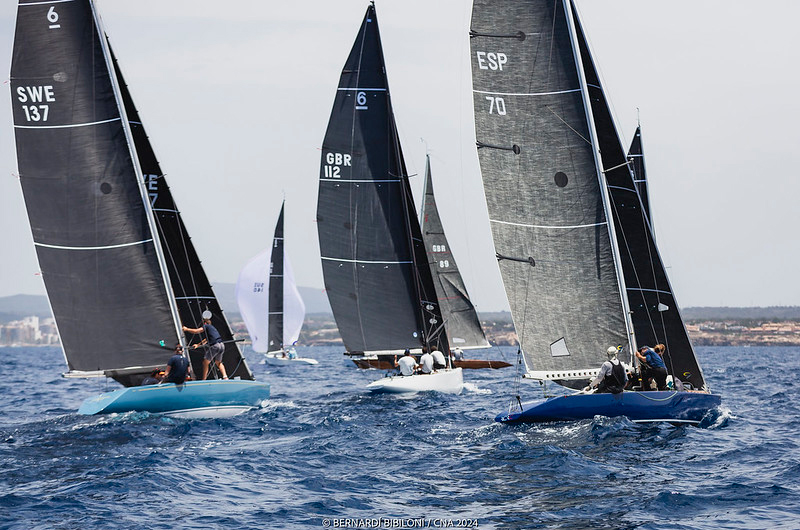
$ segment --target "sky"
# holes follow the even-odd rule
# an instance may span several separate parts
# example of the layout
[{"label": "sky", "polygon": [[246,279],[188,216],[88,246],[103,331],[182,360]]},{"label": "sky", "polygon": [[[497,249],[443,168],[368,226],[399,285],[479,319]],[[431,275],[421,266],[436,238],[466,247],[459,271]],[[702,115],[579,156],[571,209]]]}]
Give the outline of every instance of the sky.
[{"label": "sky", "polygon": [[[800,16],[800,1],[743,2],[726,0],[575,0],[622,137],[629,142],[640,118],[656,237],[680,306],[749,306],[800,305],[800,282],[797,278],[800,181],[800,99],[796,95],[800,73],[800,36],[794,27]],[[212,283],[234,283],[241,267],[270,243],[281,201],[286,198],[286,244],[299,286],[323,286],[315,218],[321,146],[342,67],[369,2],[362,0],[307,0],[302,3],[248,0],[233,3],[207,0],[97,0],[98,8],[145,126],[182,215]],[[468,36],[471,2],[464,0],[376,0],[376,4],[394,109],[413,189],[420,201],[426,151],[431,153],[434,186],[446,233],[472,298],[480,312],[508,308],[494,255],[475,145]],[[44,293],[17,174],[8,80],[16,12],[14,0],[1,0],[0,9],[0,175],[0,296]]]}]

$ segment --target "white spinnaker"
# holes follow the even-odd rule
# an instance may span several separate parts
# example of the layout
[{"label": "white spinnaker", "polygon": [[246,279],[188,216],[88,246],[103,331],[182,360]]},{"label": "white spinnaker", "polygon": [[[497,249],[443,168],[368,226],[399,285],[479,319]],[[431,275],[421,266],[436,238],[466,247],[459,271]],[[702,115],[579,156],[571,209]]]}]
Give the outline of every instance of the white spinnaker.
[{"label": "white spinnaker", "polygon": [[272,248],[271,246],[249,261],[242,269],[239,275],[236,286],[236,297],[240,312],[243,318],[252,342],[252,349],[257,352],[267,352],[269,348],[269,277]]},{"label": "white spinnaker", "polygon": [[284,347],[287,348],[293,345],[298,338],[304,321],[305,313],[305,306],[296,285],[295,280],[288,256],[284,249],[284,307],[283,330]]}]

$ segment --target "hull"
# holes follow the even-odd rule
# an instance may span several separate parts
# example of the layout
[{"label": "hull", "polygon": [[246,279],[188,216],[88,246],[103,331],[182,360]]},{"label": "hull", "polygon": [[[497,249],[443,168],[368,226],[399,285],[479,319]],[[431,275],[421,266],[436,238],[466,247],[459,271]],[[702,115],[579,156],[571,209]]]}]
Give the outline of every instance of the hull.
[{"label": "hull", "polygon": [[451,370],[443,370],[428,374],[420,374],[409,376],[394,376],[382,378],[367,385],[367,389],[375,393],[408,393],[428,391],[434,391],[457,394],[461,392],[463,381],[462,371],[459,367]]},{"label": "hull", "polygon": [[86,399],[77,412],[86,415],[129,412],[133,411],[192,417],[226,417],[235,415],[258,406],[269,398],[270,384],[253,381],[241,380],[208,380],[206,381],[189,381],[182,385],[176,385],[171,383],[124,388]]},{"label": "hull", "polygon": [[554,397],[539,401],[523,403],[522,412],[504,413],[497,416],[494,421],[506,423],[533,423],[580,420],[593,418],[597,415],[611,417],[624,416],[635,422],[660,422],[698,424],[708,412],[720,405],[722,397],[714,394],[695,392],[654,391],[650,392],[624,392],[620,394],[584,394]]},{"label": "hull", "polygon": [[268,365],[275,366],[282,366],[303,364],[306,365],[314,365],[319,364],[317,360],[310,358],[301,358],[297,357],[293,358],[283,357],[282,354],[267,354],[264,359]]},{"label": "hull", "polygon": [[[452,363],[455,368],[470,369],[497,369],[512,366],[510,363],[494,360],[465,359],[463,360],[457,360]],[[370,358],[352,359],[355,364],[360,368],[365,369],[374,369],[389,370],[394,369],[394,357],[389,359],[375,358]]]}]

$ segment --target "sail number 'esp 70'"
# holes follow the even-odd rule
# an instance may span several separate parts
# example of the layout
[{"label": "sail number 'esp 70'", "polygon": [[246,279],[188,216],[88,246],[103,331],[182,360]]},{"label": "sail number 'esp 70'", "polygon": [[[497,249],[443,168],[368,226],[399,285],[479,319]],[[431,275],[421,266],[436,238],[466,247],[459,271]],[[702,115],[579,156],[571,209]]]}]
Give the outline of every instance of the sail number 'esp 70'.
[{"label": "sail number 'esp 70'", "polygon": [[[502,52],[494,52],[476,51],[476,58],[479,69],[492,71],[496,72],[503,71],[504,67],[508,62],[508,55]],[[496,114],[502,116],[507,115],[505,101],[503,97],[487,96],[485,98],[489,103],[489,114]]]}]

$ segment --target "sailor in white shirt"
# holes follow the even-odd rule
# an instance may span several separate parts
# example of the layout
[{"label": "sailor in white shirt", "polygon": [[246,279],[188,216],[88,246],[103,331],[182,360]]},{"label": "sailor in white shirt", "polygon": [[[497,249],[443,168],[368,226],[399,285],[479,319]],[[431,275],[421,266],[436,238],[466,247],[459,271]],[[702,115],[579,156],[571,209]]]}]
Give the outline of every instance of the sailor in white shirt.
[{"label": "sailor in white shirt", "polygon": [[406,376],[410,376],[414,374],[415,370],[418,366],[415,360],[410,354],[409,349],[406,349],[402,358],[398,361],[396,355],[394,361],[394,366],[400,369],[401,375]]},{"label": "sailor in white shirt", "polygon": [[446,368],[446,363],[445,358],[442,352],[436,349],[431,353],[433,360],[433,365],[434,369],[441,369]]},{"label": "sailor in white shirt", "polygon": [[434,360],[432,355],[423,347],[423,354],[420,358],[419,365],[420,363],[420,371],[425,374],[429,374],[432,373],[433,369]]}]

